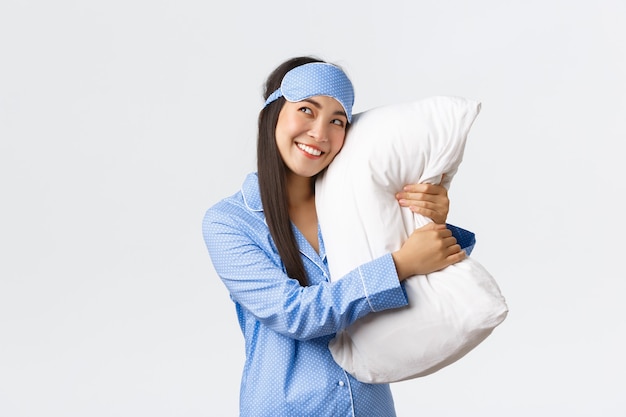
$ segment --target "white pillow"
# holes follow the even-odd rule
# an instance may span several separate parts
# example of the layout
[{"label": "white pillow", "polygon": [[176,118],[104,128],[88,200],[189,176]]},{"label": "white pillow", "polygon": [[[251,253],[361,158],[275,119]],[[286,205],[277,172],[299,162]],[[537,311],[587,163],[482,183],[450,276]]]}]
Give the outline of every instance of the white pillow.
[{"label": "white pillow", "polygon": [[[316,183],[316,204],[332,280],[339,279],[359,265],[398,249],[414,229],[427,224],[430,220],[398,205],[395,195],[404,185],[418,182],[441,183],[442,174],[446,174],[442,184],[448,188],[462,160],[467,135],[480,110],[480,102],[458,97],[440,96],[412,102],[379,107],[355,115],[342,150]],[[468,257],[463,261],[432,274],[410,277],[404,283],[409,303],[408,307],[369,314],[338,334],[328,345],[336,362],[361,382],[389,383],[428,375],[458,360],[483,341],[506,316],[508,308],[493,277],[475,260]]]}]

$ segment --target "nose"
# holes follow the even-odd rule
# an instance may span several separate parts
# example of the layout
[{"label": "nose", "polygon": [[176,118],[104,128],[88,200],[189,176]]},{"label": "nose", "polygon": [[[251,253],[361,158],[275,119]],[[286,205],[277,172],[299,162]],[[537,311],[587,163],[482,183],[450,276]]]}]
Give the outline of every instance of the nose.
[{"label": "nose", "polygon": [[309,131],[309,135],[314,138],[316,142],[324,142],[328,141],[328,125],[322,120],[318,118],[312,125]]}]

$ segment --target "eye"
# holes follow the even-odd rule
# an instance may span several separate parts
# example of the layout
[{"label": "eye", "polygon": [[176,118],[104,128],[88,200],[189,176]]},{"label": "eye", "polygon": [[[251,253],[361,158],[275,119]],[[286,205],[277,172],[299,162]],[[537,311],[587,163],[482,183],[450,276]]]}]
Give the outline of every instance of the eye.
[{"label": "eye", "polygon": [[339,119],[333,119],[331,122],[331,123],[341,127],[343,127],[345,126],[345,122],[343,120]]},{"label": "eye", "polygon": [[298,110],[307,114],[312,114],[312,110],[308,107],[302,107]]}]

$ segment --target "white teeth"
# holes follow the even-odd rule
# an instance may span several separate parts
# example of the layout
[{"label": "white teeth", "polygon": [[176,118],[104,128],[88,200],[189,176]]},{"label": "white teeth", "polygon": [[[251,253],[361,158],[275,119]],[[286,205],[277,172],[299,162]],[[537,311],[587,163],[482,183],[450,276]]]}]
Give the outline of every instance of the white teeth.
[{"label": "white teeth", "polygon": [[298,143],[297,146],[302,150],[314,156],[319,156],[323,153],[321,151],[313,148],[307,145]]}]

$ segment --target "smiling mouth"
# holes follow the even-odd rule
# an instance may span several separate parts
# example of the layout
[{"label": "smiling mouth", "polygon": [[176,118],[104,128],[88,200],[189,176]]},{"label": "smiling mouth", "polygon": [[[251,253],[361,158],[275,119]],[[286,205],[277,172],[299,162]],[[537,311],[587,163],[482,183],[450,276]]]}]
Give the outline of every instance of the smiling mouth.
[{"label": "smiling mouth", "polygon": [[320,156],[323,152],[320,150],[301,143],[296,143],[297,147],[308,154],[314,156]]}]

